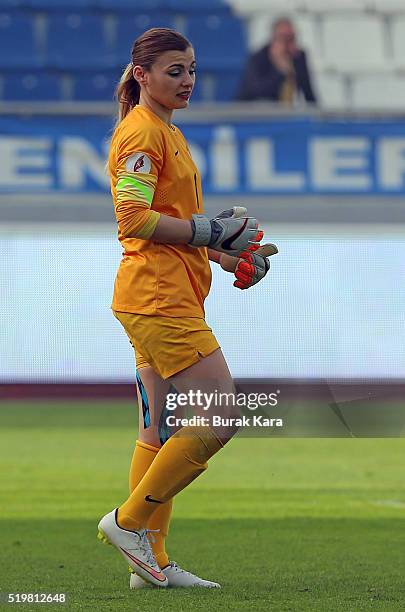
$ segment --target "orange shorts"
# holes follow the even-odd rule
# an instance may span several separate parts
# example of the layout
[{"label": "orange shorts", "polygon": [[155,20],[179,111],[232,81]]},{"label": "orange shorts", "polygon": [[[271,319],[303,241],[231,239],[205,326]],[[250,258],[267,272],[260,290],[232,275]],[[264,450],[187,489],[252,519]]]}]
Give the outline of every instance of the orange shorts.
[{"label": "orange shorts", "polygon": [[202,357],[206,357],[220,347],[211,329],[202,318],[191,317],[187,318],[181,318],[118,312],[113,310],[114,315],[123,326],[136,354],[136,368],[151,366],[164,380],[199,361]]}]

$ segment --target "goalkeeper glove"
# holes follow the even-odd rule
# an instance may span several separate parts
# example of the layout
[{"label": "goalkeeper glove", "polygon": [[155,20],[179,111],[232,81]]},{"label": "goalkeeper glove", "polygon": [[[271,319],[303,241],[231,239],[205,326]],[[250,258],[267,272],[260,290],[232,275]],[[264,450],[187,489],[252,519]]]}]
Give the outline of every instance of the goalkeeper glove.
[{"label": "goalkeeper glove", "polygon": [[231,209],[225,210],[212,220],[203,215],[192,214],[192,222],[193,237],[189,244],[195,247],[206,246],[214,250],[237,257],[244,251],[250,247],[259,247],[259,243],[263,236],[263,232],[258,229],[258,221],[254,218],[250,217],[246,217],[247,208],[235,206]]},{"label": "goalkeeper glove", "polygon": [[241,289],[246,289],[256,284],[264,278],[270,268],[269,256],[276,254],[278,250],[275,244],[267,244],[260,247],[253,246],[249,249],[240,254],[240,258],[235,269],[235,275],[237,280],[234,282],[234,286]]}]

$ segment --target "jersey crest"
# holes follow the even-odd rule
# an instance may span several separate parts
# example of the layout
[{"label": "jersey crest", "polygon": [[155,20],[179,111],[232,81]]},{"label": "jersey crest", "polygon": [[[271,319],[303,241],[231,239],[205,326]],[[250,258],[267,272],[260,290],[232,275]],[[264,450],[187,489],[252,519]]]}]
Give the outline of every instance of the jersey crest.
[{"label": "jersey crest", "polygon": [[135,172],[146,173],[146,174],[150,173],[151,167],[151,161],[149,157],[145,153],[141,152],[137,152],[128,157],[125,163],[125,167],[128,172]]}]

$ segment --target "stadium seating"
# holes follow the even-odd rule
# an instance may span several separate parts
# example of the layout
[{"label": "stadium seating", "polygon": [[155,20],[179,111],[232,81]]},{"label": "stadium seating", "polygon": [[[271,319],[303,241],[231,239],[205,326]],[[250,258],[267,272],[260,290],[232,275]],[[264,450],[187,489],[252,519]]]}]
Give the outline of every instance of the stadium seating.
[{"label": "stadium seating", "polygon": [[4,12],[0,14],[0,68],[12,69],[20,67],[32,68],[39,67],[43,64],[43,58],[41,58],[35,39],[35,24],[31,18],[21,12]]},{"label": "stadium seating", "polygon": [[[130,59],[130,48],[135,38],[149,27],[166,26],[179,30],[191,40],[196,50],[198,65],[198,77],[193,101],[228,101],[233,99],[248,53],[265,44],[269,37],[271,23],[276,16],[290,14],[296,26],[301,44],[307,53],[322,104],[328,107],[349,108],[352,100],[355,107],[360,108],[368,99],[372,107],[384,102],[387,108],[404,107],[403,80],[394,71],[405,70],[405,0],[264,0],[0,0],[0,67],[3,73],[2,99],[33,100],[49,99],[110,100],[120,72]],[[396,95],[383,97],[389,86]]]},{"label": "stadium seating", "polygon": [[311,68],[315,68],[322,67],[323,63],[323,55],[321,30],[320,25],[316,19],[311,15],[302,15],[297,18],[296,22],[296,27],[299,43],[307,53],[308,64],[309,64]]},{"label": "stadium seating", "polygon": [[[377,108],[380,103],[383,109],[388,85],[397,94],[387,102],[387,108],[402,108],[405,104],[405,98],[402,92],[402,81],[393,71],[405,69],[405,0],[294,0],[267,2],[263,0],[231,0],[231,5],[245,18],[249,49],[253,51],[265,44],[269,37],[271,22],[280,15],[289,14],[296,26],[301,44],[308,53],[309,63],[313,70],[314,82],[323,106],[337,108],[350,108],[353,104],[357,107],[364,106],[369,97],[370,107]],[[368,93],[362,97],[361,90],[363,86]]]},{"label": "stadium seating", "polygon": [[357,77],[353,85],[352,100],[354,108],[359,109],[372,109],[403,110],[405,105],[405,78],[397,75],[377,74],[372,75],[365,75]]},{"label": "stadium seating", "polygon": [[71,11],[84,10],[88,9],[90,4],[89,0],[19,0],[26,6],[33,9],[51,11],[67,10]]},{"label": "stadium seating", "polygon": [[217,74],[214,82],[214,94],[212,99],[213,101],[228,102],[235,100],[236,94],[237,94],[241,79],[240,71],[227,71],[221,74]]},{"label": "stadium seating", "polygon": [[154,13],[134,14],[130,13],[119,15],[116,24],[116,31],[113,48],[114,61],[115,65],[126,65],[130,60],[130,51],[133,44],[134,40],[146,30],[153,27],[166,27],[173,28],[175,24],[171,15],[160,12]]},{"label": "stadium seating", "polygon": [[341,74],[322,72],[316,72],[314,79],[314,86],[318,96],[321,106],[333,109],[344,109],[350,107],[350,99],[348,98],[347,83],[345,78]]},{"label": "stadium seating", "polygon": [[132,10],[134,15],[140,12],[145,12],[162,9],[166,3],[161,0],[94,0],[97,7],[115,12],[119,12],[124,11],[128,12]]},{"label": "stadium seating", "polygon": [[329,0],[302,0],[301,7],[307,11],[323,13],[352,11],[359,12],[363,11],[369,7],[372,0],[340,0],[336,2]]},{"label": "stadium seating", "polygon": [[51,11],[84,9],[85,10],[106,9],[113,12],[128,11],[133,11],[134,14],[140,11],[145,12],[156,10],[168,10],[178,12],[202,12],[212,11],[229,12],[229,5],[221,0],[192,0],[192,2],[186,2],[183,0],[1,0],[0,5],[4,6],[15,7],[19,6],[37,9],[43,9]]},{"label": "stadium seating", "polygon": [[112,51],[107,43],[104,20],[99,16],[82,13],[72,13],[70,14],[58,14],[49,16],[47,32],[47,62],[49,66],[64,69],[95,69],[112,67],[114,62]]},{"label": "stadium seating", "polygon": [[192,97],[192,102],[231,102],[235,99],[240,81],[240,71],[228,71],[223,72],[221,71],[206,71],[198,71],[197,77]]},{"label": "stadium seating", "polygon": [[20,7],[21,5],[21,0],[1,0],[0,3],[0,10],[2,11]]},{"label": "stadium seating", "polygon": [[237,13],[248,16],[258,12],[270,14],[283,14],[301,7],[302,5],[302,0],[271,0],[273,1],[265,0],[232,0],[230,3]]},{"label": "stadium seating", "polygon": [[61,84],[61,78],[57,75],[39,72],[33,73],[5,74],[3,78],[3,100],[30,101],[63,101],[63,94]]},{"label": "stadium seating", "polygon": [[192,0],[188,2],[184,2],[184,0],[166,0],[163,7],[176,12],[192,14],[196,12],[201,13],[213,12],[220,13],[229,13],[229,5],[221,0]]},{"label": "stadium seating", "polygon": [[385,55],[386,51],[385,47],[384,28],[382,21],[376,15],[334,15],[325,17],[323,28],[324,52],[324,65],[329,68],[333,68],[345,72],[354,72],[367,70],[372,71],[377,69],[383,70],[386,65]]},{"label": "stadium seating", "polygon": [[405,13],[405,4],[403,0],[370,0],[370,8],[372,8],[383,13]]},{"label": "stadium seating", "polygon": [[111,102],[114,96],[114,92],[120,77],[119,72],[107,72],[102,72],[82,73],[72,76],[72,99],[79,101],[92,101]]},{"label": "stadium seating", "polygon": [[240,21],[234,17],[221,17],[215,14],[211,14],[204,17],[192,17],[188,19],[186,31],[187,36],[193,43],[195,49],[199,67],[207,70],[220,67],[223,69],[234,69],[239,68],[243,65],[246,55],[245,35],[244,30]]},{"label": "stadium seating", "polygon": [[405,13],[403,16],[395,18],[392,25],[392,38],[393,60],[395,67],[401,69],[405,68]]}]

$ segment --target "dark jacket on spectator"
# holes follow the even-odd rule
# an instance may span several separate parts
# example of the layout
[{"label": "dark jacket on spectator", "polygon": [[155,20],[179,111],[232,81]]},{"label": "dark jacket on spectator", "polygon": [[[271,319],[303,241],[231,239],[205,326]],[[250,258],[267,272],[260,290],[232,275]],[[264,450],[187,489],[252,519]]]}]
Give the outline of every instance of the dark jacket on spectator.
[{"label": "dark jacket on spectator", "polygon": [[[250,57],[242,77],[237,98],[239,100],[251,100],[264,99],[272,101],[279,101],[280,90],[285,80],[286,75],[278,70],[271,62],[268,56],[268,46],[266,45]],[[307,102],[316,103],[316,98],[313,91],[307,64],[305,52],[300,50],[293,60],[295,74],[297,93],[303,94]]]}]

